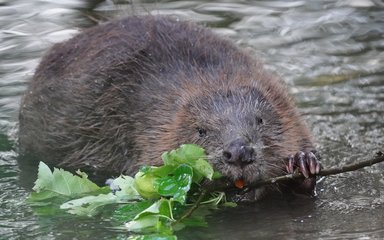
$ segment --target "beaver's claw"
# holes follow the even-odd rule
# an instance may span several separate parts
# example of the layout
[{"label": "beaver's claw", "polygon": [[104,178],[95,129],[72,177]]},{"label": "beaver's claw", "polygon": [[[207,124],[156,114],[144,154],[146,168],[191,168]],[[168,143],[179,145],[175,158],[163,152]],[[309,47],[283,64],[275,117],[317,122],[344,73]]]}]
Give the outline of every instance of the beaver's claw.
[{"label": "beaver's claw", "polygon": [[300,151],[293,155],[288,158],[288,162],[286,166],[287,173],[293,173],[297,171],[301,172],[305,178],[303,181],[296,182],[299,184],[295,186],[295,191],[301,193],[308,193],[314,195],[314,189],[316,184],[316,180],[314,176],[320,172],[321,165],[317,157],[314,152],[306,152]]},{"label": "beaver's claw", "polygon": [[297,169],[302,173],[305,178],[310,178],[308,177],[313,176],[319,173],[321,168],[321,165],[316,156],[313,152],[304,152],[300,151],[295,154],[296,155],[291,155],[288,159],[288,163],[286,167],[288,173],[294,173],[296,169]]}]

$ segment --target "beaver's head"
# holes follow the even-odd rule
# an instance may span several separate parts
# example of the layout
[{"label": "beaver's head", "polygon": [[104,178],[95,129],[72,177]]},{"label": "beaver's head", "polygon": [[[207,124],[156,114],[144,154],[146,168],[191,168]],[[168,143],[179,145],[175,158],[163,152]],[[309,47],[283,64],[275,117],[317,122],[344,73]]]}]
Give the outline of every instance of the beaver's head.
[{"label": "beaver's head", "polygon": [[238,87],[233,89],[219,90],[214,92],[210,91],[205,93],[202,90],[200,94],[191,97],[184,103],[177,113],[176,118],[176,133],[178,136],[177,143],[195,143],[205,148],[209,157],[209,161],[213,164],[214,168],[233,181],[243,179],[247,184],[252,183],[258,180],[281,174],[285,168],[284,157],[279,154],[284,133],[281,120],[271,104],[264,97],[258,90],[252,87]]}]

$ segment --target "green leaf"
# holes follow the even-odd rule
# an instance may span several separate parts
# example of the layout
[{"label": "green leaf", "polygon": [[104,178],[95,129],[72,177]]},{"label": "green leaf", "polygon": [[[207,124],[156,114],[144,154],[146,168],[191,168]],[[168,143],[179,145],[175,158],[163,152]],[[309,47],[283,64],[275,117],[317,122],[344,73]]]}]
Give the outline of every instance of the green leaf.
[{"label": "green leaf", "polygon": [[193,180],[196,184],[199,182],[205,177],[211,180],[214,173],[212,166],[205,160],[207,158],[204,149],[194,144],[183,144],[178,149],[163,153],[162,158],[166,166],[168,165],[173,166],[177,166],[183,164],[187,164],[191,166],[195,172]]},{"label": "green leaf", "polygon": [[146,209],[138,214],[136,216],[133,220],[125,224],[126,228],[130,231],[137,232],[142,232],[146,230],[150,230],[155,232],[166,233],[172,233],[171,222],[174,221],[172,213],[172,205],[170,200],[165,199],[161,199],[156,202]]},{"label": "green leaf", "polygon": [[101,207],[107,205],[117,203],[125,202],[129,200],[136,199],[140,199],[140,196],[134,187],[134,179],[131,177],[122,175],[114,180],[110,183],[110,187],[114,189],[119,189],[115,193],[101,194],[94,196],[86,196],[82,198],[77,199],[66,202],[61,205],[60,208],[66,210],[70,213],[82,216],[94,216],[100,213],[102,209]]},{"label": "green leaf", "polygon": [[181,203],[185,203],[188,191],[189,191],[192,182],[193,172],[192,167],[188,166],[189,165],[182,164],[175,170],[171,176],[167,176],[156,180],[155,184],[158,191],[162,196],[172,196],[173,200],[177,201]]},{"label": "green leaf", "polygon": [[65,213],[63,210],[59,209],[58,205],[50,204],[51,205],[39,206],[32,206],[33,211],[35,216],[50,216],[48,217],[54,216],[58,216]]},{"label": "green leaf", "polygon": [[177,166],[178,165],[165,165],[161,166],[142,166],[139,171],[145,174],[151,174],[157,177],[162,177],[166,176],[172,172],[174,171]]},{"label": "green leaf", "polygon": [[117,186],[120,190],[115,192],[115,195],[118,197],[119,201],[126,201],[134,199],[141,199],[140,195],[135,187],[135,179],[129,176],[121,175],[121,176],[113,180],[112,185]]},{"label": "green leaf", "polygon": [[68,211],[69,213],[78,215],[83,216],[87,216],[91,217],[96,215],[100,213],[100,209],[101,207],[109,204],[116,203],[118,202],[118,197],[115,195],[111,193],[107,194],[102,194],[95,196],[88,196],[63,203],[60,207],[60,208]]},{"label": "green leaf", "polygon": [[152,234],[148,235],[135,235],[131,236],[126,240],[177,240],[177,237],[174,235],[156,234]]},{"label": "green leaf", "polygon": [[37,206],[41,204],[37,202],[43,202],[44,205],[44,201],[48,200],[46,199],[51,199],[58,196],[58,194],[54,192],[50,191],[42,191],[40,192],[32,192],[30,196],[28,198],[28,202],[34,206]]},{"label": "green leaf", "polygon": [[146,199],[158,199],[160,196],[154,184],[158,178],[158,177],[148,171],[144,173],[144,172],[139,171],[135,176],[134,183],[134,185],[136,189],[141,196]]},{"label": "green leaf", "polygon": [[[213,180],[212,179],[214,172],[214,171],[211,165],[205,160],[201,158],[195,162],[193,166],[194,170],[201,174],[203,176],[209,179],[209,180]],[[203,179],[199,179],[198,182],[199,182]]]},{"label": "green leaf", "polygon": [[159,216],[157,215],[146,215],[148,216],[144,216],[136,220],[129,221],[129,222],[125,224],[125,227],[129,230],[127,231],[138,232],[142,232],[146,230],[146,228],[152,228],[156,233],[157,229],[156,228],[159,224]]},{"label": "green leaf", "polygon": [[175,151],[177,151],[182,155],[184,156],[184,159],[191,160],[195,160],[206,157],[205,150],[199,146],[194,144],[183,144]]},{"label": "green leaf", "polygon": [[139,219],[144,216],[151,215],[160,215],[163,217],[168,218],[171,220],[173,220],[171,205],[171,201],[167,199],[160,199],[149,207],[138,214],[134,219],[135,220]]},{"label": "green leaf", "polygon": [[[35,201],[29,200],[32,198],[31,197],[27,200],[29,205],[31,206],[33,210],[35,215],[42,216],[57,216],[66,212],[62,211],[59,207],[62,202],[68,201],[68,197],[64,197],[58,196],[60,197],[54,197],[47,199],[49,200],[41,201]],[[33,192],[32,195],[34,196],[35,194],[39,195],[41,193],[37,193]]]},{"label": "green leaf", "polygon": [[197,160],[201,158],[205,158],[206,157],[204,149],[194,144],[183,144],[177,149],[162,154],[162,158],[166,166],[167,165],[177,165],[185,163],[190,163]]},{"label": "green leaf", "polygon": [[153,201],[147,200],[142,200],[144,201],[130,203],[126,204],[119,208],[115,210],[112,217],[116,220],[121,222],[125,222],[133,220],[139,213],[143,211],[149,207],[153,204]]},{"label": "green leaf", "polygon": [[53,175],[50,168],[44,163],[42,162],[40,162],[38,168],[38,177],[33,188],[34,191],[39,192],[41,191],[39,190],[43,190],[51,185],[51,182],[53,178]]},{"label": "green leaf", "polygon": [[94,183],[88,179],[86,173],[78,172],[79,176],[74,175],[69,172],[59,169],[55,168],[52,173],[47,165],[40,161],[38,171],[38,178],[35,183],[33,190],[40,194],[31,195],[30,200],[33,201],[41,201],[57,196],[65,196],[72,197],[77,196],[81,194],[92,192],[100,190],[100,188]]}]

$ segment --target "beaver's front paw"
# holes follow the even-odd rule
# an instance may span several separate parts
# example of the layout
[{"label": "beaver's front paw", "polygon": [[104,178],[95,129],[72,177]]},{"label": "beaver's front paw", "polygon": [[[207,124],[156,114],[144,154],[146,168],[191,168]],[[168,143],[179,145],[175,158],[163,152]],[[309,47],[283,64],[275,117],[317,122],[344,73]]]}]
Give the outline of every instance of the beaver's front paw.
[{"label": "beaver's front paw", "polygon": [[302,173],[305,178],[309,178],[311,174],[312,176],[318,174],[321,168],[321,165],[316,156],[312,151],[308,152],[304,152],[300,151],[295,154],[296,155],[292,155],[288,158],[287,171],[289,173],[294,173],[297,169]]},{"label": "beaver's front paw", "polygon": [[319,173],[321,168],[321,165],[315,153],[311,151],[307,152],[300,151],[295,154],[296,155],[292,155],[288,158],[288,162],[286,168],[288,173],[293,173],[297,171],[301,172],[306,179],[300,181],[296,181],[295,188],[296,192],[308,193],[312,194],[316,183],[315,175]]}]

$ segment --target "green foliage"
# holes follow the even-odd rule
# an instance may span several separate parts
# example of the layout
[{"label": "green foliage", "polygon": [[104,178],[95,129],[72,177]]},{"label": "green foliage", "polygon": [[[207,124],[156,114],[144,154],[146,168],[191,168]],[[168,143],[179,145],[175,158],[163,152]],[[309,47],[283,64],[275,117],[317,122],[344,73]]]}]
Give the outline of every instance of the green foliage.
[{"label": "green foliage", "polygon": [[[186,225],[206,226],[203,216],[207,214],[190,214],[189,210],[193,205],[191,196],[196,196],[200,192],[192,192],[191,187],[195,185],[194,189],[199,190],[199,184],[204,178],[211,179],[214,175],[219,176],[207,161],[204,150],[196,145],[186,144],[177,149],[163,154],[162,158],[164,162],[164,166],[143,166],[134,178],[123,175],[115,179],[107,181],[110,187],[99,187],[88,179],[86,174],[79,171],[74,175],[61,169],[56,169],[52,172],[42,161],[39,165],[38,178],[35,183],[34,190],[28,200],[40,214],[54,214],[61,210],[75,215],[92,217],[101,213],[106,205],[115,206],[115,211],[110,215],[117,222],[123,223],[128,231],[142,234],[132,236],[128,239],[177,239],[173,234],[174,229],[179,229]],[[215,195],[205,202],[210,203],[216,203],[222,199],[222,195]]]},{"label": "green foliage", "polygon": [[125,204],[114,211],[112,218],[119,222],[125,222],[131,220],[133,220],[138,214],[151,206],[154,202],[153,200],[142,200],[144,201],[133,202],[129,204]]},{"label": "green foliage", "polygon": [[127,222],[125,225],[129,231],[136,232],[141,232],[144,230],[148,232],[158,232],[162,233],[171,234],[172,233],[171,222],[176,221],[173,219],[172,208],[172,201],[165,199],[160,199],[154,203],[149,207],[145,209],[134,217],[131,221]]},{"label": "green foliage", "polygon": [[50,198],[58,196],[62,196],[75,197],[81,194],[96,191],[101,189],[96,184],[90,181],[85,173],[78,171],[79,176],[76,176],[62,169],[56,169],[56,167],[52,173],[48,166],[41,161],[39,164],[38,178],[35,183],[35,186],[33,187],[34,193],[31,197],[31,200],[36,201],[41,201]]},{"label": "green foliage", "polygon": [[160,197],[160,195],[157,190],[155,186],[155,182],[158,178],[156,175],[149,171],[147,172],[143,172],[139,171],[135,176],[134,186],[142,197],[148,199],[156,199]]},{"label": "green foliage", "polygon": [[204,150],[200,147],[196,145],[190,144],[183,144],[177,149],[162,154],[162,158],[165,165],[173,166],[177,166],[182,164],[186,164],[190,165],[193,169],[195,174],[194,178],[194,182],[200,182],[204,177],[211,180],[214,173],[212,166],[205,160],[206,156]]},{"label": "green foliage", "polygon": [[193,171],[192,167],[185,164],[182,164],[175,169],[170,175],[157,179],[155,183],[155,187],[159,194],[163,196],[167,196],[172,197],[173,200],[181,203],[185,203],[188,191],[189,191],[192,183]]},{"label": "green foliage", "polygon": [[65,210],[69,213],[78,215],[83,216],[94,216],[98,214],[99,212],[100,207],[110,204],[118,202],[117,197],[117,196],[111,193],[107,193],[109,194],[101,194],[94,196],[86,196],[82,198],[72,200],[64,203],[60,205],[60,208]]}]

